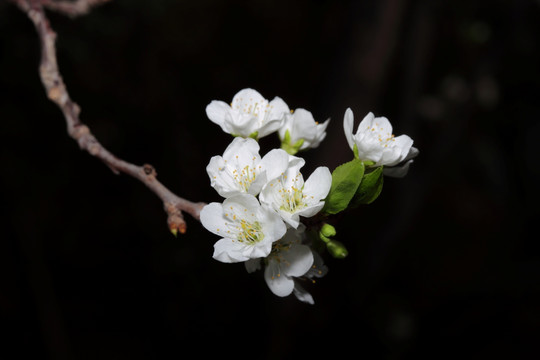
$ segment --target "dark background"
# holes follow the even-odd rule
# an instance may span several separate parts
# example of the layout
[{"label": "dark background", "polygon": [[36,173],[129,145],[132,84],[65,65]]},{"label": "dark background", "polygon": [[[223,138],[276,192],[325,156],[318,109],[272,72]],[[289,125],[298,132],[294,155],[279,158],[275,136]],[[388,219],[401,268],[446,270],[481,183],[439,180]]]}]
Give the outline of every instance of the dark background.
[{"label": "dark background", "polygon": [[[537,153],[540,110],[540,2],[531,0],[437,1],[422,0],[318,1],[115,0],[76,20],[49,11],[49,18],[58,35],[57,49],[60,68],[72,98],[82,107],[81,116],[104,146],[129,162],[155,165],[161,181],[177,194],[195,201],[219,201],[204,171],[211,156],[221,154],[231,139],[205,117],[204,107],[213,99],[228,101],[242,88],[253,87],[269,99],[280,95],[290,107],[310,109],[318,121],[331,117],[327,140],[317,149],[305,154],[307,175],[317,166],[333,167],[352,158],[343,136],[342,121],[345,108],[352,107],[358,121],[369,111],[391,119],[396,134],[409,134],[421,151],[406,179],[386,179],[384,190],[377,202],[346,215],[337,223],[338,237],[350,250],[347,260],[324,257],[331,271],[314,285],[307,285],[317,304],[309,306],[292,297],[278,298],[267,289],[261,273],[247,274],[242,264],[222,264],[211,258],[215,237],[188,216],[188,233],[175,239],[168,231],[161,202],[134,178],[113,175],[102,163],[81,151],[67,135],[60,110],[46,98],[38,76],[39,44],[32,23],[14,5],[0,2],[0,202],[1,206],[0,277],[0,359],[158,359],[216,355],[264,359],[309,358],[329,355],[371,359],[537,358],[540,335],[540,249],[534,225],[538,220],[539,170]],[[277,144],[275,136],[261,139],[263,154]]]}]

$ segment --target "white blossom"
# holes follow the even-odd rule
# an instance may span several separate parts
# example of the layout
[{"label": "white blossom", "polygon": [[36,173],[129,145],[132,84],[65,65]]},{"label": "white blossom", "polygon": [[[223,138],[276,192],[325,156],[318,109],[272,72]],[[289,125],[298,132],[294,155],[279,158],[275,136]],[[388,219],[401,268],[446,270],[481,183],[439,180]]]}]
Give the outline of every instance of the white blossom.
[{"label": "white blossom", "polygon": [[278,177],[272,180],[264,186],[259,196],[261,203],[269,206],[279,213],[283,220],[296,229],[300,221],[299,216],[310,217],[318,213],[324,206],[324,200],[328,194],[331,186],[332,178],[330,171],[327,167],[318,167],[305,182],[302,175],[299,170],[301,166],[291,166]]},{"label": "white blossom", "polygon": [[[315,281],[314,278],[319,278],[325,276],[328,271],[327,265],[324,265],[322,257],[315,251],[311,250],[313,255],[313,264],[309,270],[306,274],[304,274],[303,278],[311,280],[314,284]],[[294,288],[293,293],[300,301],[311,304],[315,304],[312,295],[303,288],[300,284],[298,280],[295,280]]]},{"label": "white blossom", "polygon": [[202,225],[208,230],[215,234],[224,237],[215,243],[213,257],[217,260],[228,263],[245,261],[249,259],[267,257],[270,253],[273,242],[282,238],[286,231],[286,225],[274,211],[260,204],[256,197],[249,194],[240,194],[224,200],[223,204],[215,202],[207,205],[201,211],[200,218]]},{"label": "white blossom", "polygon": [[284,115],[290,112],[288,106],[281,98],[277,97],[270,101],[264,98],[260,93],[255,90],[247,88],[240,91],[234,96],[232,102],[228,104],[222,101],[214,100],[206,107],[206,113],[209,119],[221,127],[224,132],[237,136],[246,137],[253,137],[258,139],[268,135],[278,130],[281,126],[284,119]]},{"label": "white blossom", "polygon": [[[296,285],[296,278],[305,276],[312,268],[314,261],[314,256],[309,246],[302,244],[302,231],[291,228],[290,227],[283,238],[273,244],[271,253],[262,261],[265,263],[264,278],[270,290],[276,295],[282,297],[288,296],[295,291]],[[260,268],[261,259],[247,261],[245,264],[248,272],[252,272]]]},{"label": "white blossom", "polygon": [[269,152],[261,159],[259,152],[260,148],[258,142],[253,139],[236,137],[226,149],[222,156],[216,156],[212,157],[206,169],[211,181],[211,186],[215,188],[220,195],[226,198],[243,193],[247,193],[255,196],[258,195],[264,185],[271,179],[276,177],[293,164],[304,165],[305,161],[300,158],[296,158],[292,159],[288,153],[281,149],[274,149]]},{"label": "white blossom", "polygon": [[368,113],[360,123],[355,134],[353,134],[353,130],[354,118],[352,110],[348,108],[345,113],[344,120],[344,130],[347,141],[352,150],[356,144],[359,159],[363,161],[370,161],[374,162],[374,166],[394,166],[405,160],[409,153],[414,141],[407,135],[394,136],[392,132],[392,127],[387,118],[383,117],[376,118],[372,112]]},{"label": "white blossom", "polygon": [[324,123],[320,124],[314,120],[312,113],[302,108],[296,110],[291,114],[286,114],[284,122],[278,132],[283,148],[290,148],[295,150],[293,153],[300,150],[304,150],[310,148],[315,148],[319,146],[322,141],[326,136],[326,129],[330,120],[328,118]]}]

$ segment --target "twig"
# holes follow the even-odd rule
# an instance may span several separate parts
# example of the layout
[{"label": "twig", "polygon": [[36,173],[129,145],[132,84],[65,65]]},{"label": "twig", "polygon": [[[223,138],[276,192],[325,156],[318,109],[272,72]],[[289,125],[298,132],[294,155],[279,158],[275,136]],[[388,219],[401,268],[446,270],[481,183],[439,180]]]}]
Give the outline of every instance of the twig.
[{"label": "twig", "polygon": [[75,17],[87,14],[91,9],[93,7],[111,1],[109,0],[76,0],[72,1],[66,0],[40,0],[41,4],[48,9],[60,12],[70,17]]},{"label": "twig", "polygon": [[[34,24],[39,36],[41,44],[41,60],[39,70],[41,80],[45,88],[48,98],[59,106],[66,120],[68,134],[77,141],[81,149],[100,159],[116,174],[125,173],[139,180],[143,183],[163,201],[165,211],[168,215],[168,226],[173,234],[185,233],[186,225],[182,212],[186,212],[199,221],[200,211],[205,204],[201,202],[197,203],[186,200],[176,195],[156,179],[157,174],[154,168],[150,165],[137,166],[118,158],[102,146],[83,122],[79,118],[80,110],[79,106],[71,100],[58,68],[55,45],[56,34],[51,27],[43,7],[46,3],[48,7],[54,2],[57,6],[67,1],[53,2],[49,0],[13,0],[17,5],[25,12]],[[82,0],[69,4],[83,4],[79,10],[85,6],[89,6],[109,0]],[[67,6],[61,10],[66,13]]]}]

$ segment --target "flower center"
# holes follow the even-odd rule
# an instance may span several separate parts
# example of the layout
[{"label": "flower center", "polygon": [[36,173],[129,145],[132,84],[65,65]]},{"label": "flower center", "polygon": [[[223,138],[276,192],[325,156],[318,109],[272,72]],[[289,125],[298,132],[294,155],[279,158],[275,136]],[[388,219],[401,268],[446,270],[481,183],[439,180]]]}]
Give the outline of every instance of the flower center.
[{"label": "flower center", "polygon": [[225,160],[226,167],[222,168],[219,168],[220,171],[225,170],[232,179],[240,191],[248,192],[251,185],[255,180],[261,170],[262,166],[257,164],[257,158],[254,156],[251,160],[251,164],[244,165],[244,164],[237,154],[234,158],[229,159],[230,161]]},{"label": "flower center", "polygon": [[282,187],[277,191],[280,195],[280,202],[281,204],[280,209],[288,212],[293,213],[302,208],[306,206],[303,199],[307,197],[304,195],[301,188],[297,184],[298,180],[301,175],[302,174],[298,173],[293,180],[293,185],[289,188],[285,188],[281,179],[286,180],[286,175],[282,175],[283,178],[278,180],[278,184]]},{"label": "flower center", "polygon": [[237,236],[237,240],[242,243],[246,243],[252,245],[261,241],[264,237],[260,223],[256,221],[252,223],[248,223],[246,220],[242,219],[236,227],[238,231]]},{"label": "flower center", "polygon": [[256,102],[251,98],[247,101],[240,97],[235,100],[236,103],[234,104],[231,103],[231,107],[236,110],[242,113],[249,115],[253,117],[258,118],[262,115],[262,121],[264,123],[273,107],[267,100],[263,100],[260,102]]},{"label": "flower center", "polygon": [[384,133],[384,129],[381,127],[377,127],[380,126],[376,123],[374,127],[368,128],[368,131],[371,131],[377,139],[381,145],[382,146],[386,148],[387,147],[392,145],[392,144],[395,140],[395,135],[388,132]]},{"label": "flower center", "polygon": [[[232,206],[230,213],[225,213],[225,216],[233,221],[225,223],[228,229],[226,232],[228,237],[232,238],[241,243],[252,245],[264,240],[264,235],[261,224],[256,220],[251,222],[245,218],[248,214],[248,210],[244,209],[243,214],[238,214]],[[251,214],[252,218],[255,214]]]},{"label": "flower center", "polygon": [[246,192],[247,192],[251,184],[256,178],[257,174],[255,170],[257,168],[247,165],[239,171],[236,169],[233,170],[232,175],[238,186]]}]

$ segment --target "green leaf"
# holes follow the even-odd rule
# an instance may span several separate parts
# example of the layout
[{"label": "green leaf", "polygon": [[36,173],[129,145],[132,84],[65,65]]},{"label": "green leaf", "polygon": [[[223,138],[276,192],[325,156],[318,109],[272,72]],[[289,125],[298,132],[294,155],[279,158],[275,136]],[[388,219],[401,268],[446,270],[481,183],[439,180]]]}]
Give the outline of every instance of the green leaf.
[{"label": "green leaf", "polygon": [[351,207],[356,207],[362,204],[369,204],[375,200],[380,194],[382,190],[383,184],[383,168],[384,167],[380,166],[371,171],[364,174],[361,184],[358,188],[356,193],[350,203]]},{"label": "green leaf", "polygon": [[325,200],[325,205],[322,211],[328,214],[336,214],[346,209],[361,183],[364,172],[364,165],[359,159],[353,159],[352,161],[342,164],[335,169],[332,174],[332,182],[329,194]]}]

